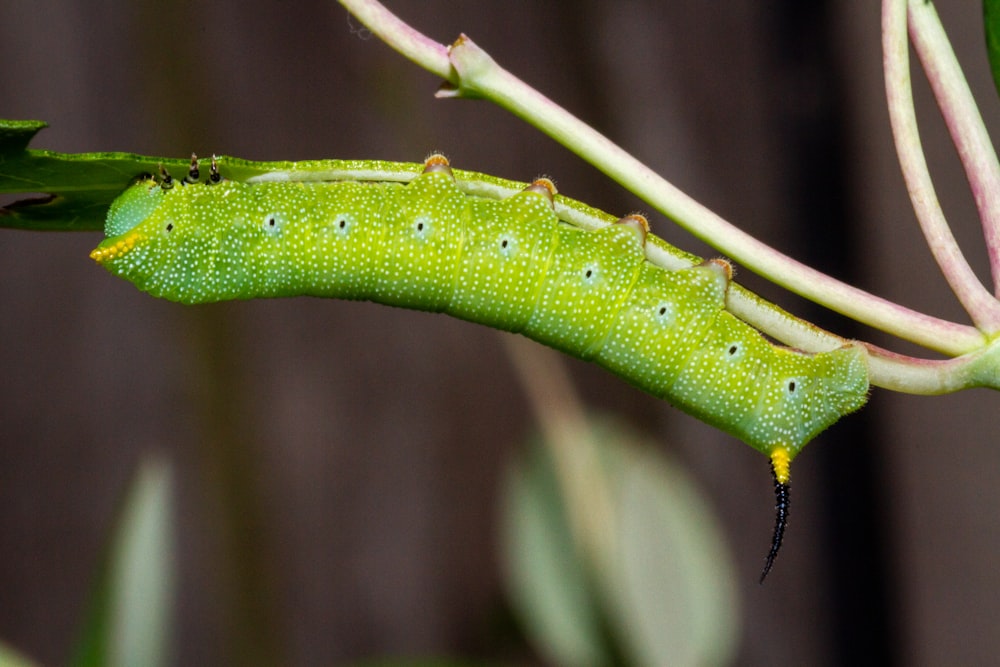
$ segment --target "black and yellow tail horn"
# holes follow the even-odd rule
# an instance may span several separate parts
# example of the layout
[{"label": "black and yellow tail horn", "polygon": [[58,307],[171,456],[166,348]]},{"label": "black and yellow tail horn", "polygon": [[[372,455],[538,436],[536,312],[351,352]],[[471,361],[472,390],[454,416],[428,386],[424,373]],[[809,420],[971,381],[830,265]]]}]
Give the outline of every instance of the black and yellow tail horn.
[{"label": "black and yellow tail horn", "polygon": [[788,451],[784,448],[777,448],[771,454],[771,466],[774,482],[776,519],[769,552],[758,583],[762,584],[771,569],[780,549],[787,524],[790,504],[790,457]]}]

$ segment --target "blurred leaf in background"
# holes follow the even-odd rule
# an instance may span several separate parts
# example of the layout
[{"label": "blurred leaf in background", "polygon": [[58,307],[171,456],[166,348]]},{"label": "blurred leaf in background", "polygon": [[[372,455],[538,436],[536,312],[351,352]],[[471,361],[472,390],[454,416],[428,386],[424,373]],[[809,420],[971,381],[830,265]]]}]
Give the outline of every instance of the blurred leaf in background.
[{"label": "blurred leaf in background", "polygon": [[589,509],[610,518],[602,524],[608,533],[591,542],[589,547],[575,534],[550,450],[537,445],[510,471],[505,490],[503,536],[510,596],[538,650],[555,664],[598,665],[621,663],[640,665],[729,664],[737,647],[739,610],[734,570],[720,526],[696,485],[679,466],[662,455],[655,447],[612,422],[591,422],[590,445],[596,450],[593,460],[608,493],[591,496],[606,498],[610,507]]},{"label": "blurred leaf in background", "polygon": [[171,466],[162,460],[151,458],[141,464],[125,499],[90,606],[81,640],[71,664],[75,667],[141,665],[145,667],[160,667],[169,663],[169,644],[171,636],[175,565],[172,507]]},{"label": "blurred leaf in background", "polygon": [[0,643],[0,667],[35,667],[36,663],[32,661],[22,654],[18,652],[11,647],[4,643]]}]

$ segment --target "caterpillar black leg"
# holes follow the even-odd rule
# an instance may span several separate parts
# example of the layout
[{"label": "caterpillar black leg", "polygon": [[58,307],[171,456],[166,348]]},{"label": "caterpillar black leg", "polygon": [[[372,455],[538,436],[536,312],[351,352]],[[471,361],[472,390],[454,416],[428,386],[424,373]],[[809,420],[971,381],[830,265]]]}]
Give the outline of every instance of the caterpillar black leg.
[{"label": "caterpillar black leg", "polygon": [[217,157],[214,153],[211,159],[209,179],[206,182],[206,184],[213,185],[221,182],[222,178],[218,168]]},{"label": "caterpillar black leg", "polygon": [[200,176],[199,163],[196,155],[192,152],[188,173],[184,180],[184,183],[191,184],[197,184]]},{"label": "caterpillar black leg", "polygon": [[787,450],[783,448],[777,448],[771,455],[771,465],[776,502],[775,506],[776,514],[775,525],[770,548],[759,581],[761,585],[771,569],[781,547],[784,533],[787,526],[790,502],[790,460]]},{"label": "caterpillar black leg", "polygon": [[173,178],[166,170],[162,165],[159,165],[159,169],[161,180],[160,187],[164,190],[168,190],[172,188],[174,184]]}]

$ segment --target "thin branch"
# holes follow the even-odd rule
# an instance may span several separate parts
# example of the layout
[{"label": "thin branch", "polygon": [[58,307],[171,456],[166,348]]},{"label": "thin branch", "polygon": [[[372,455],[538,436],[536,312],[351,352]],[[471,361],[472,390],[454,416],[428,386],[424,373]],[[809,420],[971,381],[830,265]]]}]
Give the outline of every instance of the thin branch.
[{"label": "thin branch", "polygon": [[[897,336],[953,356],[966,356],[940,361],[904,357],[869,345],[872,384],[910,393],[929,394],[943,393],[970,386],[1000,387],[994,371],[1000,355],[977,329],[924,315],[846,285],[806,267],[757,242],[682,193],[599,134],[502,69],[464,35],[450,49],[451,68],[445,77],[450,84],[439,96],[482,96],[509,110],[566,145],[643,198],[748,267],[809,298]],[[796,319],[742,289],[732,289],[729,306],[737,315],[778,338],[809,350],[827,349],[837,338]],[[446,47],[417,37],[375,0],[339,0],[377,34],[417,62],[434,61],[433,72],[443,72],[439,53]],[[675,269],[681,252],[647,244],[647,256],[658,265]],[[759,252],[763,259],[755,261],[751,254]],[[412,54],[412,49],[433,51]]]},{"label": "thin branch", "polygon": [[448,47],[436,42],[414,29],[390,12],[378,2],[367,0],[338,0],[348,11],[384,42],[415,63],[432,73],[452,83],[456,83],[456,76],[451,67],[448,55]]},{"label": "thin branch", "polygon": [[919,359],[895,353],[870,344],[865,344],[868,351],[869,374],[873,384],[890,390],[919,395],[937,395],[950,393],[974,387],[1000,389],[1000,377],[996,371],[1000,364],[1000,339],[996,339],[980,349],[965,355],[950,359],[940,360]]},{"label": "thin branch", "polygon": [[910,0],[908,15],[910,36],[916,53],[922,64],[964,168],[980,214],[990,262],[995,294],[1000,297],[1000,163],[966,79],[932,3]]},{"label": "thin branch", "polygon": [[452,94],[484,97],[526,120],[576,153],[689,231],[749,269],[790,290],[840,313],[926,347],[952,355],[967,352],[982,345],[984,337],[973,328],[956,324],[914,311],[841,282],[784,255],[735,227],[678,189],[606,138],[500,67],[464,35],[451,47],[451,62],[459,77],[458,89]]},{"label": "thin branch", "polygon": [[[749,269],[819,304],[902,338],[949,355],[963,354],[982,345],[985,339],[976,329],[919,313],[836,280],[780,253],[751,237],[692,199],[591,128],[501,68],[469,39],[462,35],[450,49],[451,70],[447,79],[451,85],[438,95],[445,96],[473,96],[484,97],[517,115],[559,141],[698,237],[708,242]],[[342,4],[389,44],[418,63],[434,62],[434,72],[441,73],[440,53],[442,46],[415,34],[375,0],[340,0]]]},{"label": "thin branch", "polygon": [[888,108],[899,161],[916,216],[929,247],[948,283],[979,329],[989,332],[996,331],[1000,323],[1000,309],[996,300],[977,278],[962,253],[946,221],[935,192],[921,144],[913,102],[909,61],[909,46],[907,37],[906,0],[884,0],[882,24],[885,79]]}]

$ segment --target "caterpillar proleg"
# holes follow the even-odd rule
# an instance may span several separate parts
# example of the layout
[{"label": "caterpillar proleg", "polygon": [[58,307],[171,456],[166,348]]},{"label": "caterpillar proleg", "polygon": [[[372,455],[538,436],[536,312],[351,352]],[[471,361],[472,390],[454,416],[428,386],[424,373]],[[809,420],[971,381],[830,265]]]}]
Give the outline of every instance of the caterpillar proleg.
[{"label": "caterpillar proleg", "polygon": [[553,208],[554,185],[546,179],[537,180],[516,195],[499,200],[467,194],[460,189],[446,159],[437,155],[427,159],[423,172],[407,184],[367,180],[272,180],[250,183],[222,179],[213,160],[210,178],[200,183],[197,160],[185,180],[143,178],[113,202],[106,221],[106,238],[90,255],[102,265],[152,295],[190,304],[224,300],[303,295],[361,300],[442,313],[516,333],[604,367],[638,387],[739,438],[770,458],[777,503],[775,529],[760,581],[768,574],[781,545],[788,513],[789,464],[807,442],[844,415],[861,407],[867,398],[868,380],[865,351],[853,343],[828,352],[810,354],[775,345],[724,308],[732,270],[726,261],[712,260],[687,269],[667,270],[649,263],[644,253],[649,228],[644,218],[634,214],[597,230],[584,230],[560,220]]}]

